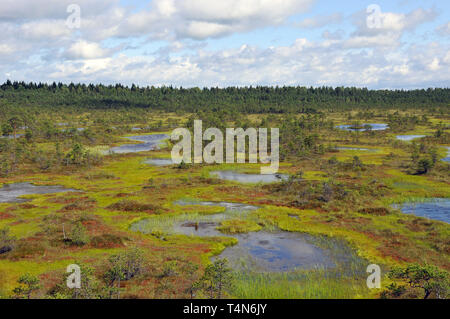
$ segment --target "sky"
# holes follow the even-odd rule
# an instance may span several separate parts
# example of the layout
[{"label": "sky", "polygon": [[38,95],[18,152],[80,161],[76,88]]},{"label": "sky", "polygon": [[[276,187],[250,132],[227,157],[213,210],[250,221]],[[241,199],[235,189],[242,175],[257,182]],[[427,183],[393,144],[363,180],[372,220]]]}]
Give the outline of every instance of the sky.
[{"label": "sky", "polygon": [[450,87],[450,1],[376,0],[341,0],[134,0],[0,0],[0,80],[45,82],[122,84],[143,86],[212,87],[272,85],[315,86],[352,86],[376,89],[407,89],[437,87]]}]

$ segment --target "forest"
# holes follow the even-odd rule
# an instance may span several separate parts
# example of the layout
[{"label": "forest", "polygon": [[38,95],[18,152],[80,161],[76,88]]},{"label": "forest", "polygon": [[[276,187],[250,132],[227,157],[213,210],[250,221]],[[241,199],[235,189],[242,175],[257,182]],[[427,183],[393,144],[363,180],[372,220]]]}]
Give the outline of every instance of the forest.
[{"label": "forest", "polygon": [[144,108],[169,112],[193,112],[206,111],[215,112],[219,111],[251,114],[266,113],[314,113],[322,110],[337,111],[366,108],[388,109],[394,107],[403,109],[416,108],[447,108],[450,98],[450,88],[441,88],[413,90],[370,90],[366,88],[346,87],[278,87],[263,87],[192,88],[156,87],[141,87],[134,85],[130,87],[118,84],[109,86],[89,84],[37,83],[12,82],[8,80],[0,86],[0,101],[3,107],[14,108],[24,106],[46,108],[55,108],[68,107],[78,109]]}]

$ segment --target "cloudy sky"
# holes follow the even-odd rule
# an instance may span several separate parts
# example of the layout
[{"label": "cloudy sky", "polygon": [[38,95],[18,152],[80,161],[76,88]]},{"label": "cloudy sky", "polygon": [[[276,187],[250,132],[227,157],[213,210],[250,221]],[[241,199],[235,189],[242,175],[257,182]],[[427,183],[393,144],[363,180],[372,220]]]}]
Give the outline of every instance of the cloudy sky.
[{"label": "cloudy sky", "polygon": [[353,86],[375,88],[399,88],[450,87],[450,1],[371,0],[152,0],[0,0],[0,83],[8,79],[22,81],[103,83],[107,84],[170,85],[187,87],[260,85]]}]

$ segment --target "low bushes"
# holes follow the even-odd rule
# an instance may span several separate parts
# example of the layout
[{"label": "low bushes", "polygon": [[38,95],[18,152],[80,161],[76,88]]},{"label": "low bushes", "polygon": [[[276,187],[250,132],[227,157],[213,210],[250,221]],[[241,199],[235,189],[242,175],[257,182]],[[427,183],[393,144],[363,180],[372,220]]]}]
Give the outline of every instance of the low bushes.
[{"label": "low bushes", "polygon": [[117,202],[107,207],[108,209],[113,210],[127,212],[144,212],[153,214],[157,214],[161,213],[162,209],[161,207],[155,205],[149,204],[140,203],[136,201],[132,200],[125,199]]}]

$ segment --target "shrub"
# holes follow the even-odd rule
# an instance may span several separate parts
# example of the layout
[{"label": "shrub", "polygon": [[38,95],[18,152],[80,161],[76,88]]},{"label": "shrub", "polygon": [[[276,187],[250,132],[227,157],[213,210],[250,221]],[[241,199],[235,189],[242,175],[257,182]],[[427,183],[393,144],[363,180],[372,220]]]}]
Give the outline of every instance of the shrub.
[{"label": "shrub", "polygon": [[417,165],[416,174],[426,174],[433,166],[432,160],[431,160],[427,158],[423,158],[419,160]]},{"label": "shrub", "polygon": [[389,214],[390,213],[388,209],[383,207],[378,207],[376,208],[365,208],[358,210],[359,213],[366,214],[381,216],[384,216]]},{"label": "shrub", "polygon": [[78,246],[82,246],[88,244],[89,242],[89,237],[86,233],[85,227],[83,226],[81,222],[78,222],[72,230],[70,236],[70,242],[74,245]]},{"label": "shrub", "polygon": [[95,247],[104,247],[119,246],[123,244],[123,238],[116,235],[110,234],[101,234],[103,235],[96,236],[91,239],[91,245]]},{"label": "shrub", "polygon": [[87,197],[84,197],[77,199],[77,201],[73,203],[69,204],[65,206],[60,210],[61,212],[74,211],[82,211],[91,209],[95,207],[96,201],[95,199],[91,199]]},{"label": "shrub", "polygon": [[388,287],[388,291],[384,293],[384,297],[389,294],[393,296],[399,296],[409,289],[421,289],[424,293],[423,298],[426,299],[432,296],[441,299],[445,299],[449,296],[450,290],[450,276],[447,272],[431,265],[426,264],[422,266],[418,264],[410,264],[405,268],[397,267],[393,269],[387,274],[390,279],[395,279],[400,280],[407,284],[399,286],[395,284]]},{"label": "shrub", "polygon": [[37,255],[41,255],[45,253],[47,247],[46,246],[43,242],[39,241],[31,240],[25,240],[21,239],[23,240],[18,241],[11,253],[9,257],[12,260],[17,260],[21,258],[24,258]]},{"label": "shrub", "polygon": [[234,278],[232,273],[232,269],[228,267],[228,263],[227,259],[218,259],[206,267],[205,272],[203,276],[200,280],[203,289],[208,296],[212,299],[221,299],[225,293],[231,290],[233,286],[233,282]]},{"label": "shrub", "polygon": [[[109,262],[109,269],[104,273],[103,277],[106,283],[111,289],[111,298],[113,292],[116,291],[118,299],[120,295],[120,282],[123,281],[129,280],[142,272],[144,264],[144,255],[142,250],[138,248],[134,248],[110,257]],[[114,288],[115,282],[118,285]]]},{"label": "shrub", "polygon": [[16,298],[25,299],[23,298],[31,299],[31,296],[34,291],[39,290],[41,286],[40,284],[40,280],[35,276],[29,274],[25,274],[20,277],[18,281],[17,282],[21,285],[13,289]]},{"label": "shrub", "polygon": [[10,251],[14,248],[15,244],[16,241],[14,237],[9,234],[9,228],[2,228],[4,229],[0,229],[0,254],[6,253]]},{"label": "shrub", "polygon": [[160,213],[161,209],[159,206],[157,206],[150,204],[146,204],[140,203],[136,201],[124,199],[124,200],[119,201],[107,207],[112,210],[136,212],[158,213]]}]

